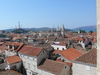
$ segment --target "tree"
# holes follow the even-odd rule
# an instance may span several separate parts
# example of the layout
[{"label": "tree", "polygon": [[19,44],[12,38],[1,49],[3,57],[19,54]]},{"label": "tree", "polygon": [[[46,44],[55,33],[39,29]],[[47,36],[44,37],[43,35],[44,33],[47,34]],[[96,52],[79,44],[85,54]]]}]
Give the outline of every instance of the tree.
[{"label": "tree", "polygon": [[93,32],[94,31],[90,30],[89,33],[92,34]]},{"label": "tree", "polygon": [[81,30],[81,33],[86,33],[86,31],[85,30]]}]

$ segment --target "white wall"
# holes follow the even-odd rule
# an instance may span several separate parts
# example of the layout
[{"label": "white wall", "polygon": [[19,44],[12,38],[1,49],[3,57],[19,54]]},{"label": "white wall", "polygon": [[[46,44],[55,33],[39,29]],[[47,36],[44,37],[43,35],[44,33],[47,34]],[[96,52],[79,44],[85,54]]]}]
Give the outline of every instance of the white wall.
[{"label": "white wall", "polygon": [[[22,60],[23,65],[25,69],[28,69],[26,71],[28,75],[29,75],[33,74],[30,72],[34,72],[32,71],[37,72],[37,57],[35,56],[30,56],[19,53],[19,56]],[[28,73],[29,72],[31,73]]]},{"label": "white wall", "polygon": [[17,53],[15,51],[5,50],[5,56],[7,57],[17,55]]},{"label": "white wall", "polygon": [[96,67],[90,66],[83,64],[73,63],[72,70],[72,75],[96,75]]},{"label": "white wall", "polygon": [[51,45],[56,51],[58,47],[59,49],[60,50],[67,49],[66,46],[60,45]]}]

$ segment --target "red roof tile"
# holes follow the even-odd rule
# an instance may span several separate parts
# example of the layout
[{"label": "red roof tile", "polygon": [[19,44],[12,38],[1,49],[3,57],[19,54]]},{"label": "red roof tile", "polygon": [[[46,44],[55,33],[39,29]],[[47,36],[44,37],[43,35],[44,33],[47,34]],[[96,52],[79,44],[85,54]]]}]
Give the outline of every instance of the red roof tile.
[{"label": "red roof tile", "polygon": [[5,45],[1,45],[3,46],[0,46],[0,53],[5,52],[5,49],[9,48]]},{"label": "red roof tile", "polygon": [[72,63],[67,62],[63,62],[63,61],[59,59],[55,60],[59,62],[65,63],[70,66],[72,66]]},{"label": "red roof tile", "polygon": [[19,52],[25,54],[33,56],[37,56],[42,50],[42,48],[35,47],[28,45],[24,46]]},{"label": "red roof tile", "polygon": [[38,68],[52,73],[55,74],[60,75],[60,74],[65,67],[67,65],[64,63],[59,62],[47,59],[46,60],[42,65],[38,66]]},{"label": "red roof tile", "polygon": [[97,63],[97,50],[98,49],[94,48],[93,49],[88,52],[89,53],[84,54],[78,58],[73,61],[75,61],[85,63],[92,64],[96,65]]},{"label": "red roof tile", "polygon": [[[16,50],[15,48],[15,51],[19,51],[20,49],[24,44],[25,43],[13,42],[8,42],[8,46],[9,45],[13,46],[12,45],[14,46],[18,46]],[[11,48],[11,50],[12,50],[12,49]]]},{"label": "red roof tile", "polygon": [[69,49],[61,51],[57,50],[53,52],[55,53],[59,53],[63,55],[62,56],[71,61],[82,55],[82,53],[81,53],[75,49],[73,48],[69,48]]},{"label": "red roof tile", "polygon": [[13,56],[5,58],[8,63],[10,64],[15,63],[21,61],[21,59],[17,56]]}]

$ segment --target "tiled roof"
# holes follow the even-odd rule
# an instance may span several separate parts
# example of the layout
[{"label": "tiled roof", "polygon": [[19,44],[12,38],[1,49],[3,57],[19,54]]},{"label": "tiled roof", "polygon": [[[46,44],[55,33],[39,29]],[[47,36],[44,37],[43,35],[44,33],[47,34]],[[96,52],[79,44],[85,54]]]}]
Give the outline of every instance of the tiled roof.
[{"label": "tiled roof", "polygon": [[46,60],[42,65],[38,66],[38,68],[46,71],[51,72],[51,73],[60,75],[60,74],[65,67],[67,65],[64,63],[59,62],[47,59]]},{"label": "tiled roof", "polygon": [[61,45],[66,46],[67,42],[62,41],[58,43],[56,44],[57,43],[53,43],[53,45]]},{"label": "tiled roof", "polygon": [[7,70],[5,71],[0,71],[0,75],[22,75],[22,74],[16,71],[12,70]]},{"label": "tiled roof", "polygon": [[5,42],[0,42],[0,46],[1,45]]},{"label": "tiled roof", "polygon": [[6,45],[2,45],[1,47],[0,45],[0,53],[5,52],[5,49],[7,49],[7,46]]},{"label": "tiled roof", "polygon": [[56,61],[64,63],[70,66],[72,66],[72,63],[66,62],[61,61],[63,60],[57,59]]},{"label": "tiled roof", "polygon": [[13,37],[13,40],[21,39],[23,37]]},{"label": "tiled roof", "polygon": [[89,51],[87,51],[84,49],[79,45],[75,44],[74,46],[76,50],[77,50],[81,53],[84,54],[88,52]]},{"label": "tiled roof", "polygon": [[96,65],[97,63],[97,50],[98,49],[94,48],[92,50],[85,54],[74,60],[75,61],[85,63],[92,64]]},{"label": "tiled roof", "polygon": [[8,46],[9,45],[13,46],[11,45],[18,46],[16,50],[14,51],[19,51],[19,50],[24,44],[25,43],[13,42],[8,42]]},{"label": "tiled roof", "polygon": [[65,50],[60,51],[58,50],[54,51],[54,53],[58,53],[62,54],[62,56],[71,61],[82,55],[82,53],[81,53],[75,49],[74,48],[70,48]]},{"label": "tiled roof", "polygon": [[10,64],[15,63],[21,61],[21,59],[17,56],[10,56],[12,57],[8,57],[4,59]]},{"label": "tiled roof", "polygon": [[42,50],[42,48],[35,47],[28,45],[24,46],[19,52],[25,54],[33,56],[37,56]]}]

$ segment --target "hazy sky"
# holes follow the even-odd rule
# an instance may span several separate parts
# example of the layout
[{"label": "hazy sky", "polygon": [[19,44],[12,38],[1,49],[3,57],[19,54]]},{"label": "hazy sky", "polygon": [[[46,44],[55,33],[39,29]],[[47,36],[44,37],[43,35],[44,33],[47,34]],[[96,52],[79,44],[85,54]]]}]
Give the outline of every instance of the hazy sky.
[{"label": "hazy sky", "polygon": [[23,28],[27,28],[36,27],[36,28],[43,27],[49,27],[53,28],[53,27],[55,28],[62,26],[63,23],[65,26],[65,28],[74,28],[82,26],[96,25],[96,3],[95,1],[97,0],[0,0],[0,30],[3,29],[11,28],[15,28],[18,24],[18,21],[20,21],[21,25]]}]

